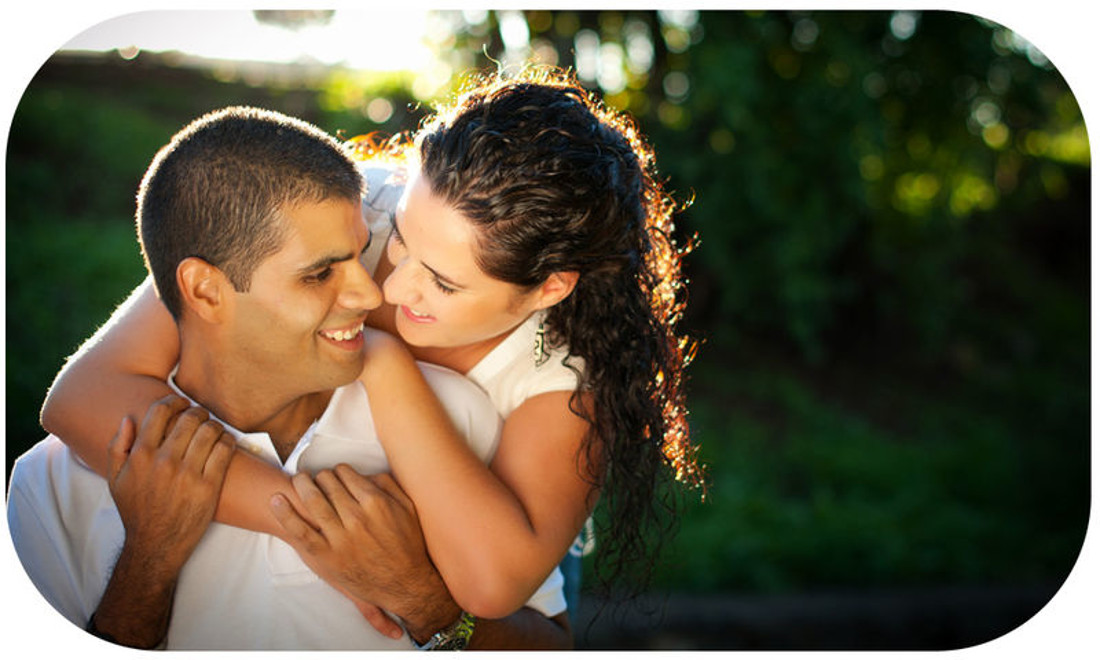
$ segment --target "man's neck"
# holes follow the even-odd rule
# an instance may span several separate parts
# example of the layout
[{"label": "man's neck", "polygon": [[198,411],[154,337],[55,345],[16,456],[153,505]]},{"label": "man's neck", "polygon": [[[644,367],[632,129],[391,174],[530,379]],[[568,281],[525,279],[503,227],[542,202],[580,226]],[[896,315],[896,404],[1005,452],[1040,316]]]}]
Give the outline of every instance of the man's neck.
[{"label": "man's neck", "polygon": [[225,423],[244,433],[267,433],[281,461],[285,462],[311,424],[322,415],[334,391],[319,392],[293,396],[266,391],[262,383],[252,384],[229,378],[220,378],[216,369],[195,368],[192,362],[181,361],[175,377],[176,386],[195,401]]}]

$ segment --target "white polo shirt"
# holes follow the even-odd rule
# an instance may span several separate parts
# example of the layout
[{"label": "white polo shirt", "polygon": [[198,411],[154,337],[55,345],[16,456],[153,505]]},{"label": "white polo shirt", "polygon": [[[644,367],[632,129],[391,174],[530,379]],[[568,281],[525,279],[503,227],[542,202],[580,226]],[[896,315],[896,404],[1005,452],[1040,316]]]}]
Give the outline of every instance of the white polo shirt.
[{"label": "white polo shirt", "polygon": [[[410,649],[408,637],[394,641],[377,633],[350,602],[311,571],[291,547],[275,537],[214,523],[203,537],[179,578],[167,643],[169,649],[359,649]],[[73,623],[83,627],[98,605],[125,535],[105,480],[92,472],[58,439],[50,435],[17,460],[10,483],[8,521],[18,555],[33,582],[54,607]],[[338,389],[320,419],[311,426],[282,467],[286,472],[312,471],[344,462],[365,474],[388,471],[387,459],[376,437],[365,391],[358,382]],[[488,462],[496,448],[502,420],[480,388],[453,371],[421,363],[426,378],[477,455]],[[549,616],[562,612],[564,601],[560,581],[549,580],[527,604]],[[241,446],[278,465],[279,459],[266,433],[243,434],[231,429]]]}]

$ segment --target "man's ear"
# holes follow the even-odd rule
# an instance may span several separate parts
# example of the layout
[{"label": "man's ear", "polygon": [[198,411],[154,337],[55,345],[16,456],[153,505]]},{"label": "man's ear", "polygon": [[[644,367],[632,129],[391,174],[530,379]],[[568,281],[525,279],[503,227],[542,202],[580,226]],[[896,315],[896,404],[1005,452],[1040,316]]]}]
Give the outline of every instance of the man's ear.
[{"label": "man's ear", "polygon": [[184,310],[195,314],[207,322],[218,323],[228,301],[226,295],[226,287],[231,285],[223,272],[203,259],[196,257],[187,257],[177,266],[176,277]]},{"label": "man's ear", "polygon": [[575,271],[559,271],[550,275],[538,288],[538,308],[545,309],[553,306],[570,295],[574,289],[579,278],[579,273]]}]

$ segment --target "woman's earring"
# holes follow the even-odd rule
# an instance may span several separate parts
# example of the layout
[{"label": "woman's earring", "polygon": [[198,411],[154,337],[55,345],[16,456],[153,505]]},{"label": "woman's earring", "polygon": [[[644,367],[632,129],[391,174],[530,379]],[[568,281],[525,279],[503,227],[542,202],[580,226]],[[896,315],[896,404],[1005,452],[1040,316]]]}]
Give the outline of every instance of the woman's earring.
[{"label": "woman's earring", "polygon": [[536,334],[534,350],[535,363],[536,367],[542,365],[548,360],[550,356],[545,344],[545,329],[544,322],[540,321]]}]

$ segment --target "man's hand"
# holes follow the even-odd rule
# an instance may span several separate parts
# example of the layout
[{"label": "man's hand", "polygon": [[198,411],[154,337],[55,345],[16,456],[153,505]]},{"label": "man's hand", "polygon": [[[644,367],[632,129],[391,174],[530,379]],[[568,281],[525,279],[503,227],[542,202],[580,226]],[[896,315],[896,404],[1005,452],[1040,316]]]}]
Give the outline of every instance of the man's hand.
[{"label": "man's hand", "polygon": [[125,529],[125,542],[102,599],[89,624],[89,630],[118,644],[148,648],[160,643],[166,633],[178,574],[211,522],[235,443],[218,423],[208,420],[208,414],[174,394],[151,406],[135,439],[132,421],[126,418],[109,446],[108,484]]},{"label": "man's hand", "polygon": [[128,418],[109,446],[108,484],[126,531],[126,542],[135,548],[159,556],[167,568],[178,571],[190,555],[212,520],[235,443],[218,422],[209,419],[207,411],[190,405],[186,399],[173,395],[160,400],[149,409],[135,440]]},{"label": "man's hand", "polygon": [[422,644],[435,632],[451,624],[461,613],[428,556],[414,505],[389,474],[362,476],[346,465],[321,471],[312,479],[306,474],[294,475],[293,484],[306,510],[317,523],[316,528],[307,523],[281,495],[272,499],[273,513],[286,530],[288,541],[318,575],[353,599],[370,622],[381,632],[395,638],[401,636],[401,628],[376,608],[383,608],[401,617],[412,637]]}]

